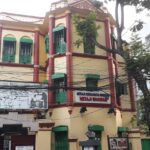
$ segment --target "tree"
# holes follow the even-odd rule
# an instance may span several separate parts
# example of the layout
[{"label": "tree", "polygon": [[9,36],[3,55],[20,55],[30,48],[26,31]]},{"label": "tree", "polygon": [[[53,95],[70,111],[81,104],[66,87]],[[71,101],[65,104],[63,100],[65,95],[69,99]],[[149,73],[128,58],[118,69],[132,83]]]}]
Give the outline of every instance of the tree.
[{"label": "tree", "polygon": [[[115,9],[116,15],[116,21],[117,27],[116,25],[117,31],[117,48],[115,49],[107,48],[96,41],[96,38],[93,37],[97,35],[97,29],[100,28],[96,26],[95,22],[96,17],[94,17],[94,13],[90,14],[85,20],[80,20],[78,16],[75,17],[74,21],[78,34],[84,39],[88,38],[91,41],[97,46],[102,49],[108,52],[118,54],[124,58],[126,65],[126,70],[131,77],[135,80],[139,88],[142,92],[144,101],[143,102],[144,111],[143,115],[144,117],[144,121],[148,128],[150,134],[150,90],[148,89],[147,82],[150,78],[150,53],[147,53],[146,49],[148,48],[142,42],[137,35],[133,38],[131,44],[130,42],[130,47],[131,47],[129,51],[125,51],[123,48],[122,32],[124,28],[124,6],[129,5],[133,5],[137,7],[137,12],[141,11],[144,9],[142,8],[150,9],[150,5],[149,0],[106,0],[109,1],[115,1],[116,3],[116,11]],[[132,29],[132,31],[136,31],[142,29],[143,25],[143,21],[139,21]],[[79,46],[81,44],[82,40],[80,39],[79,38],[75,44]],[[121,17],[119,18],[120,13]]]}]

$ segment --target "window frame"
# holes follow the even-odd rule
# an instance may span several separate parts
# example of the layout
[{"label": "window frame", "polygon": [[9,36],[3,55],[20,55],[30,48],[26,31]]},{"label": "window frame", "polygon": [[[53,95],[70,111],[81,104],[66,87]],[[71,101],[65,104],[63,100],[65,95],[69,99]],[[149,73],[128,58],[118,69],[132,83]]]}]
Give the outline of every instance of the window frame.
[{"label": "window frame", "polygon": [[[57,148],[59,149],[63,147],[58,147],[61,146],[65,146],[65,145],[67,146],[62,148],[64,149],[62,150],[69,150],[69,146],[68,135],[68,127],[66,126],[56,126],[58,127],[54,127],[52,130],[54,137],[54,144],[52,144],[52,149],[53,149],[57,150]],[[56,143],[57,144],[60,146],[57,147]],[[64,137],[66,137],[65,139],[64,141]],[[60,140],[62,141],[59,141]]]},{"label": "window frame", "polygon": [[[86,88],[87,90],[97,90],[98,87],[98,82],[100,78],[100,76],[96,74],[86,74],[85,77],[86,78]],[[90,81],[92,84],[90,84]],[[93,83],[94,83],[94,84]],[[92,84],[93,84],[93,85]],[[90,85],[90,86],[89,86]]]},{"label": "window frame", "polygon": [[[65,73],[56,73],[52,75],[52,77],[54,84],[54,88],[55,88],[54,92],[55,98],[55,102],[58,104],[63,104],[67,102],[67,90],[65,88],[67,85],[67,77]],[[61,89],[58,87],[62,87]],[[62,86],[59,85],[62,84]]]},{"label": "window frame", "polygon": [[[19,55],[19,63],[22,64],[31,64],[32,60],[32,56],[33,46],[33,40],[29,38],[24,38],[24,37],[20,39]],[[26,52],[24,52],[28,55],[26,55],[22,53],[23,49],[25,51],[26,49]],[[27,51],[28,49],[28,53]]]},{"label": "window frame", "polygon": [[66,30],[65,26],[58,26],[53,29],[54,43],[55,54],[57,54],[61,53],[62,54],[66,52]]},{"label": "window frame", "polygon": [[[2,58],[2,62],[9,62],[10,64],[10,62],[14,63],[15,62],[16,48],[16,38],[14,37],[4,37],[3,40],[3,47]],[[8,50],[8,45],[10,50],[9,52]]]}]

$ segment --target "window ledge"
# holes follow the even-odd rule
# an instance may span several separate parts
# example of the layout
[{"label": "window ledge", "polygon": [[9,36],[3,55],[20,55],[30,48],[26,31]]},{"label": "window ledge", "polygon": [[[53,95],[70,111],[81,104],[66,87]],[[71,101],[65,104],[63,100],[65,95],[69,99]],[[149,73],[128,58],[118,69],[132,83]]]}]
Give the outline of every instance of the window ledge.
[{"label": "window ledge", "polygon": [[0,65],[3,66],[17,67],[22,67],[33,68],[35,66],[32,64],[21,64],[9,62],[0,62]]}]

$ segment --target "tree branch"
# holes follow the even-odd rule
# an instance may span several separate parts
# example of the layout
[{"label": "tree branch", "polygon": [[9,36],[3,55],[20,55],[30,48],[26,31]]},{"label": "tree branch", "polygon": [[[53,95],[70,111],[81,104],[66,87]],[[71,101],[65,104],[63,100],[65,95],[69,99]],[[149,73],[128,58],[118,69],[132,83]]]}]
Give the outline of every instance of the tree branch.
[{"label": "tree branch", "polygon": [[127,54],[122,50],[114,49],[108,48],[105,46],[99,43],[94,39],[92,39],[96,46],[102,49],[107,52],[111,53],[118,54],[124,58],[125,58],[125,54]]}]

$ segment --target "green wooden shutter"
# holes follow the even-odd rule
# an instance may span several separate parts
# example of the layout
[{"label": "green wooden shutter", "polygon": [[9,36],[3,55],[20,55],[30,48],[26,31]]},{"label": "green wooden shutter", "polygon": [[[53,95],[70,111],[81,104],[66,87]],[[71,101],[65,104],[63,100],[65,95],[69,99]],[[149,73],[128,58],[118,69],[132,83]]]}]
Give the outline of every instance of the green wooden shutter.
[{"label": "green wooden shutter", "polygon": [[48,53],[49,53],[49,36],[47,34],[45,37],[45,52]]},{"label": "green wooden shutter", "polygon": [[57,126],[59,127],[55,127],[53,130],[55,138],[53,139],[55,139],[54,144],[53,146],[55,150],[69,150],[68,135],[68,127],[66,126]]},{"label": "green wooden shutter", "polygon": [[2,61],[5,62],[15,62],[16,47],[16,42],[15,38],[13,38],[5,37],[3,43],[3,54]]},{"label": "green wooden shutter", "polygon": [[23,38],[20,39],[20,50],[19,59],[19,63],[24,64],[31,64],[32,53],[32,49],[33,41],[31,39],[23,37]]},{"label": "green wooden shutter", "polygon": [[61,89],[58,87],[65,87],[66,85],[66,74],[62,73],[56,73],[52,75],[52,79],[54,80],[54,86],[56,87],[55,92],[55,101],[57,104],[61,104],[66,103],[67,99],[67,91],[65,89]]}]

